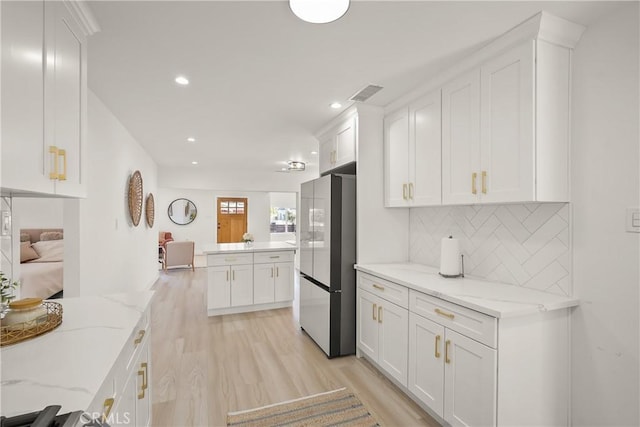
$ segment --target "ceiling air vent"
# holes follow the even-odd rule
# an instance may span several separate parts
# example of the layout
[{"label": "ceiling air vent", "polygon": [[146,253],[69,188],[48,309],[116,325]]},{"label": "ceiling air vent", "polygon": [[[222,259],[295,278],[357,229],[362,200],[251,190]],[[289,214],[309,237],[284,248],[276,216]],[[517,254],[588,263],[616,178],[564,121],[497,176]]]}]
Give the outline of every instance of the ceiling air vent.
[{"label": "ceiling air vent", "polygon": [[359,102],[363,102],[367,100],[374,95],[384,87],[381,86],[373,85],[369,85],[364,88],[351,97],[350,100]]}]

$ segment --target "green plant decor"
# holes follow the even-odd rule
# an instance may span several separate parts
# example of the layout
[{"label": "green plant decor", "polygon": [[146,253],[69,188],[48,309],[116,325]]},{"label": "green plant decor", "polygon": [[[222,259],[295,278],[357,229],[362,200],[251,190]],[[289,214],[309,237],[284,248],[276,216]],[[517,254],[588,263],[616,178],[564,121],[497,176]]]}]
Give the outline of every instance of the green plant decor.
[{"label": "green plant decor", "polygon": [[15,297],[14,291],[19,285],[19,281],[13,281],[4,275],[5,274],[0,270],[0,303],[3,305],[8,305]]}]

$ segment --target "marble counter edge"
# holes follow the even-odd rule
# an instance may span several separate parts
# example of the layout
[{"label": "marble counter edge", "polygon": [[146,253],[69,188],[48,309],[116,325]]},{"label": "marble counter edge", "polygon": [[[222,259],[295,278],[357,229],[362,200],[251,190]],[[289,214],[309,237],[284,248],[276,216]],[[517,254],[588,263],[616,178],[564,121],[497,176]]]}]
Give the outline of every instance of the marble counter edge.
[{"label": "marble counter edge", "polygon": [[[496,318],[507,318],[524,316],[544,312],[574,307],[579,305],[579,300],[572,298],[520,287],[513,285],[473,278],[461,279],[442,279],[437,276],[437,269],[417,264],[405,263],[390,263],[388,264],[357,264],[353,267],[358,271],[376,276],[401,285],[413,290],[465,307]],[[485,284],[492,286],[509,287],[504,289],[512,291],[516,290],[529,295],[540,294],[541,300],[545,297],[554,300],[536,303],[505,300],[493,298],[494,304],[483,304],[484,298],[476,295],[453,294],[433,289],[382,271],[389,268],[403,268],[409,270],[414,274],[424,274],[428,280],[466,280],[480,285]],[[508,309],[500,309],[492,308],[496,303],[513,305]]]},{"label": "marble counter edge", "polygon": [[287,251],[296,251],[299,249],[297,246],[293,246],[289,244],[285,246],[264,247],[258,246],[237,247],[223,248],[208,248],[205,246],[202,251],[202,255],[214,255],[236,253],[249,253],[264,252]]}]

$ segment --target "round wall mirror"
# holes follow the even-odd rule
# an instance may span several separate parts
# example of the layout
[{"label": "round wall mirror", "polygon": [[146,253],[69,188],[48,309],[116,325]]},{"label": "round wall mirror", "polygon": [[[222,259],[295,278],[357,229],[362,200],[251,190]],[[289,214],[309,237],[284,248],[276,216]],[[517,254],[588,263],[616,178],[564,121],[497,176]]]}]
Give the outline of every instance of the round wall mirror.
[{"label": "round wall mirror", "polygon": [[197,209],[194,203],[187,199],[181,198],[175,200],[169,205],[168,210],[168,215],[171,221],[179,225],[184,225],[189,224],[194,221],[197,215]]}]

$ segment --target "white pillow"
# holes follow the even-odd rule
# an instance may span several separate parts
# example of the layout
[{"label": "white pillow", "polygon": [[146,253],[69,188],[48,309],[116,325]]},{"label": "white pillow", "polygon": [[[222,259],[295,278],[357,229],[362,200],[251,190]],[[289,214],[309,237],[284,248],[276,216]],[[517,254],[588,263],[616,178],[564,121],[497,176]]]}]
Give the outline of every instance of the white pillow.
[{"label": "white pillow", "polygon": [[35,262],[56,262],[63,261],[64,249],[64,240],[51,240],[47,241],[41,241],[33,243],[32,246],[40,256]]}]

